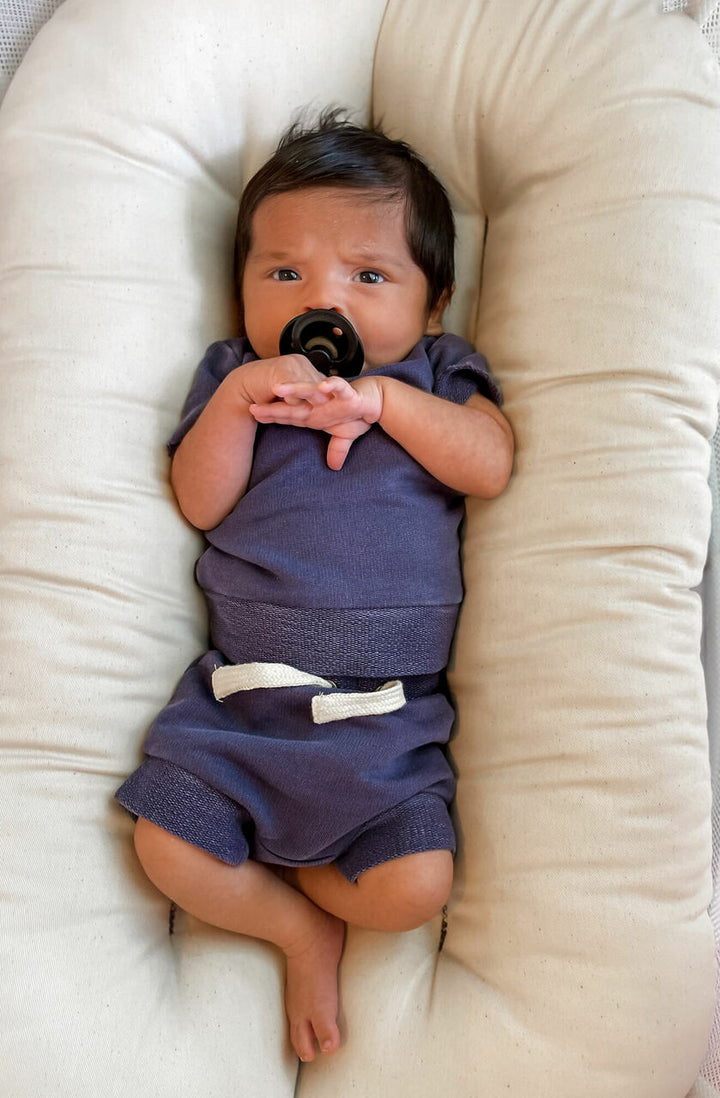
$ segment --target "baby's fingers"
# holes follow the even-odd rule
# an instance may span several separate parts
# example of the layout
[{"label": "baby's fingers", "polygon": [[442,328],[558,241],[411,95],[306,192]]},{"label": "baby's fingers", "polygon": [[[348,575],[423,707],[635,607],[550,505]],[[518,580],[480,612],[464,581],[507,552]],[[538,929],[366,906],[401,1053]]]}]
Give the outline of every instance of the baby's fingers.
[{"label": "baby's fingers", "polygon": [[273,392],[283,401],[288,404],[295,405],[305,402],[314,405],[327,403],[329,398],[321,389],[320,384],[304,382],[284,382],[273,386]]},{"label": "baby's fingers", "polygon": [[339,376],[329,376],[318,384],[318,389],[323,392],[329,395],[331,394],[336,397],[341,397],[350,398],[355,395],[355,391],[348,381]]},{"label": "baby's fingers", "polygon": [[305,400],[298,400],[296,404],[291,404],[283,400],[279,400],[266,404],[251,404],[248,411],[256,421],[262,423],[281,423],[299,425],[303,425],[311,412],[311,406]]},{"label": "baby's fingers", "polygon": [[354,441],[354,438],[345,438],[338,436],[332,436],[328,445],[326,459],[329,468],[335,471],[339,471],[342,467]]}]

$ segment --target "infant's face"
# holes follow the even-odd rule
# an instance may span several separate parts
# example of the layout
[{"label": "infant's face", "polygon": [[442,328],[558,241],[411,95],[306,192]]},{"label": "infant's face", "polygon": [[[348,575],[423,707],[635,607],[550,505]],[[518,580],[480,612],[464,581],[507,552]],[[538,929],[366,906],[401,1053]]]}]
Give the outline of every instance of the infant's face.
[{"label": "infant's face", "polygon": [[427,278],[413,260],[407,243],[402,203],[370,198],[357,191],[337,188],[310,188],[267,198],[257,207],[252,224],[252,241],[245,268],[242,287],[246,334],[260,359],[279,355],[279,337],[286,323],[295,316],[314,309],[333,309],[347,317],[356,329],[365,349],[365,370],[402,360],[424,333],[439,334],[440,309],[427,313]]}]

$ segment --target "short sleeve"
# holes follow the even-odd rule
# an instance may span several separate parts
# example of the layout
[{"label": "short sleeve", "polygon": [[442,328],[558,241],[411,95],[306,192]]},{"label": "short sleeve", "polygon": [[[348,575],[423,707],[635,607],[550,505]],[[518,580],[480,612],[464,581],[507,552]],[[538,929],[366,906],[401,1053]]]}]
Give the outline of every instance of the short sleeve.
[{"label": "short sleeve", "polygon": [[244,340],[230,340],[213,343],[208,349],[198,367],[194,380],[183,407],[181,420],[167,443],[167,448],[171,457],[187,433],[194,424],[210,399],[221,383],[229,373],[253,356]]},{"label": "short sleeve", "polygon": [[[443,337],[440,342],[449,341],[443,349],[441,360],[436,367],[433,392],[443,398],[459,404],[464,404],[473,394],[478,393],[499,407],[503,400],[500,386],[492,374],[488,363],[483,355],[471,349],[465,342],[454,337]],[[451,356],[455,361],[447,361],[447,352],[454,349],[455,342],[460,345],[459,357]]]}]

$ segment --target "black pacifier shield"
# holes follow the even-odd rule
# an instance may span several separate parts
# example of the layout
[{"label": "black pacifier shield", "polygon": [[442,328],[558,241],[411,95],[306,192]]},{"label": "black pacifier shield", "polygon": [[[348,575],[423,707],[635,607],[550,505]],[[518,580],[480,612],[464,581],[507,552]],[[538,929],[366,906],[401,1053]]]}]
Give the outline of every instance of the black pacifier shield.
[{"label": "black pacifier shield", "polygon": [[305,355],[319,371],[329,376],[335,375],[345,378],[355,377],[361,372],[364,362],[364,352],[361,341],[351,323],[342,315],[331,310],[312,310],[290,320],[281,333],[279,347],[281,354],[299,353]]}]

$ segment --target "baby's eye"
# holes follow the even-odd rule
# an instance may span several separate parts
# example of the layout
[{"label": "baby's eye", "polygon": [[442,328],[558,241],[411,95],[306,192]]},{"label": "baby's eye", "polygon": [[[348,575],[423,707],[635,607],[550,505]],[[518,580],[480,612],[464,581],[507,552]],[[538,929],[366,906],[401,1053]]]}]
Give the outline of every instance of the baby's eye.
[{"label": "baby's eye", "polygon": [[379,272],[372,270],[362,270],[355,276],[355,280],[368,284],[379,284],[385,281],[384,276]]},{"label": "baby's eye", "polygon": [[299,277],[298,273],[294,270],[290,268],[280,268],[272,272],[272,276],[275,280],[282,281],[293,281],[298,279]]}]

